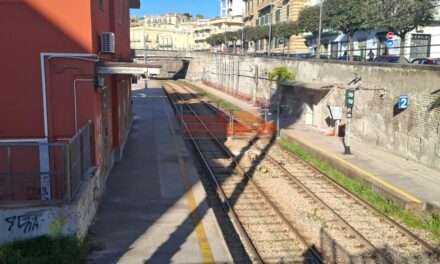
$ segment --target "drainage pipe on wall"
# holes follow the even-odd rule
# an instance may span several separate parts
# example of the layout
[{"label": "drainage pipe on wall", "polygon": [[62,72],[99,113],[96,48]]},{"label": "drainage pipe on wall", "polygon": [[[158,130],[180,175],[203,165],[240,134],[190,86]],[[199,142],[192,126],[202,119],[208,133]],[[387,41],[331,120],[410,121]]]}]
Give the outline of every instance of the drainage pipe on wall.
[{"label": "drainage pipe on wall", "polygon": [[74,117],[75,133],[79,132],[78,131],[78,114],[77,97],[77,83],[80,82],[94,82],[94,79],[75,79],[74,82]]},{"label": "drainage pipe on wall", "polygon": [[48,122],[47,97],[46,76],[45,59],[61,58],[74,59],[83,60],[93,62],[99,62],[99,56],[95,54],[79,53],[53,53],[41,52],[40,55],[41,72],[42,84],[43,111],[44,113],[44,136],[47,141],[49,133]]},{"label": "drainage pipe on wall", "polygon": [[40,56],[42,87],[42,98],[44,126],[44,140],[39,142],[40,144],[39,148],[40,178],[40,186],[41,200],[51,200],[51,178],[50,171],[49,150],[48,139],[49,135],[48,118],[47,96],[46,77],[46,66],[45,59],[61,58],[82,60],[86,61],[95,62],[99,62],[99,55],[94,54],[80,53],[55,53],[41,52]]}]

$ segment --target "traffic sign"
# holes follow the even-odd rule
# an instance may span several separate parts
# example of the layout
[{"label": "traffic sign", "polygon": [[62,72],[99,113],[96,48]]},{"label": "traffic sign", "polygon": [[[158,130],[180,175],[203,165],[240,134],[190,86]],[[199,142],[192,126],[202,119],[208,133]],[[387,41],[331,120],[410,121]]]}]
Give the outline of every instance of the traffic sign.
[{"label": "traffic sign", "polygon": [[394,46],[394,41],[392,40],[387,40],[386,42],[386,46],[389,47],[389,48]]},{"label": "traffic sign", "polygon": [[388,32],[386,35],[386,37],[388,40],[392,40],[394,37],[394,32]]},{"label": "traffic sign", "polygon": [[409,101],[409,97],[406,95],[404,95],[399,97],[398,109],[407,109],[408,107]]}]

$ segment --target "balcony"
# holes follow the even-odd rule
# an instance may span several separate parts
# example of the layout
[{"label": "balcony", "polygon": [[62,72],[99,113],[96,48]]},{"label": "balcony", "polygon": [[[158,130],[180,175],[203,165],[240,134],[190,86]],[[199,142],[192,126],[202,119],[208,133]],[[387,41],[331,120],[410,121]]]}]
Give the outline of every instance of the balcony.
[{"label": "balcony", "polygon": [[275,4],[271,1],[273,0],[263,0],[257,5],[257,9],[259,12],[265,9],[271,7],[269,6],[273,5]]}]

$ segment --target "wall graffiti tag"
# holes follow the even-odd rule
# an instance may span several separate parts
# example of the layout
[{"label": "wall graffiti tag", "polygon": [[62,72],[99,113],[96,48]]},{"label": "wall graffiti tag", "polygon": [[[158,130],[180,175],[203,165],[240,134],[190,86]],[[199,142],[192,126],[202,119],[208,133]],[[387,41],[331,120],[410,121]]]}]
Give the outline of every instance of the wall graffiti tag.
[{"label": "wall graffiti tag", "polygon": [[8,231],[12,232],[16,230],[18,231],[22,231],[24,233],[30,232],[36,230],[38,230],[39,227],[38,216],[30,215],[21,215],[17,216],[13,216],[5,218],[5,221],[9,223],[9,226]]}]

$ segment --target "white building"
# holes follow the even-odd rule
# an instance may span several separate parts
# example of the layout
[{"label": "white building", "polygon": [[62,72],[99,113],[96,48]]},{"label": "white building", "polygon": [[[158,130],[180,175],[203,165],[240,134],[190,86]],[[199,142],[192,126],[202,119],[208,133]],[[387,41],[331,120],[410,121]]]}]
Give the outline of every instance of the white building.
[{"label": "white building", "polygon": [[242,16],[244,11],[244,1],[242,0],[220,0],[220,17],[237,16]]},{"label": "white building", "polygon": [[[419,27],[406,35],[406,39],[404,57],[410,61],[416,58],[440,58],[440,7],[437,7],[437,13],[434,17],[432,24],[424,27]],[[367,59],[371,50],[375,57],[382,55],[400,55],[401,40],[398,36],[394,36],[393,40],[394,44],[392,47],[387,47],[386,30],[376,29],[377,30],[360,31],[355,33],[353,37],[354,51],[354,55]],[[329,58],[336,59],[343,55],[348,48],[348,40],[347,36],[338,32],[330,30],[324,30],[322,34],[321,43],[321,49],[320,54],[329,56]],[[311,53],[315,52],[317,44],[316,39],[312,34],[306,33],[304,37]]]}]

